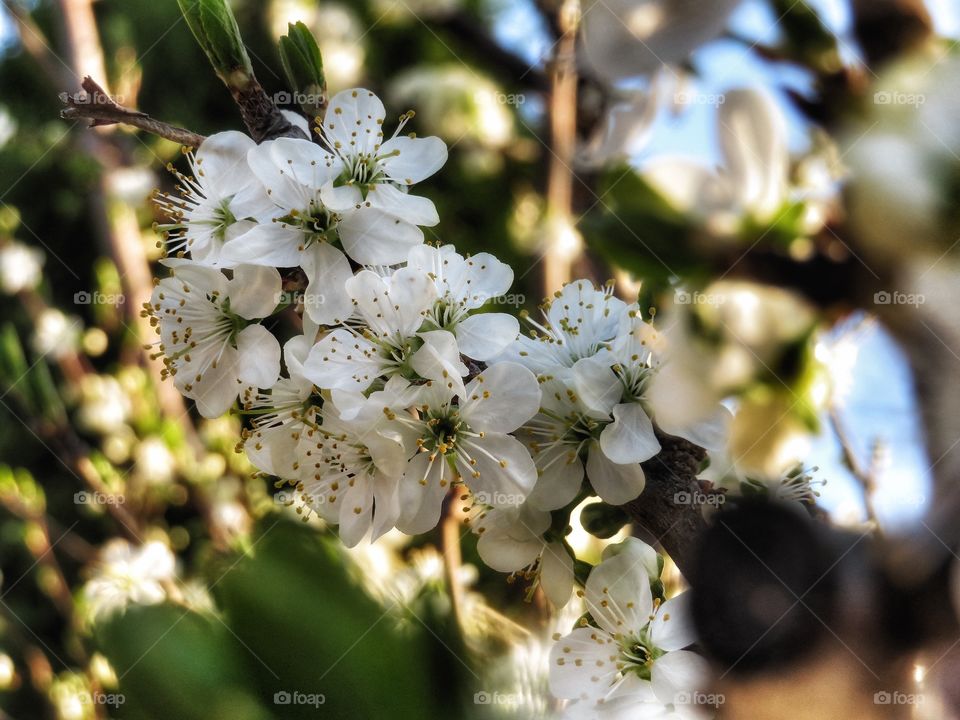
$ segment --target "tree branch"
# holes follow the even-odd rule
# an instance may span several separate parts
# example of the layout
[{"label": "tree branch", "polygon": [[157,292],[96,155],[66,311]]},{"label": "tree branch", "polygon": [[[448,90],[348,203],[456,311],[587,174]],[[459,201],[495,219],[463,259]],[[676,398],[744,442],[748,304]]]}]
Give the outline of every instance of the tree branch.
[{"label": "tree branch", "polygon": [[661,444],[661,451],[653,458],[641,464],[646,476],[646,484],[643,493],[636,499],[622,506],[627,515],[651,534],[663,547],[686,577],[689,573],[697,538],[706,527],[701,505],[692,502],[684,504],[677,501],[678,492],[690,496],[701,491],[697,476],[702,462],[706,456],[706,451],[686,440],[657,431],[657,437]]},{"label": "tree branch", "polygon": [[113,100],[99,84],[88,76],[83,79],[81,86],[84,92],[71,95],[62,92],[59,97],[66,107],[61,112],[61,117],[68,120],[79,119],[91,119],[90,127],[123,124],[132,126],[180,144],[196,148],[202,143],[205,137],[197,133],[156,120],[145,113],[122,106]]}]

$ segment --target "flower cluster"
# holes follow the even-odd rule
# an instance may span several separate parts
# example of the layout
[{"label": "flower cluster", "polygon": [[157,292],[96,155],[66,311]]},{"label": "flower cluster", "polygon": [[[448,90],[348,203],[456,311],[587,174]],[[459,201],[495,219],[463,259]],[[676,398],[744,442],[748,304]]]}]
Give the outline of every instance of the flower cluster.
[{"label": "flower cluster", "polygon": [[[434,205],[409,187],[435,173],[446,160],[446,147],[437,137],[383,136],[384,107],[373,93],[358,88],[337,94],[314,130],[316,140],[281,138],[257,144],[238,132],[210,136],[189,160],[193,176],[179,175],[180,196],[160,195],[158,204],[173,218],[167,226],[170,276],[158,282],[147,310],[160,336],[158,351],[175,385],[207,417],[218,417],[236,405],[248,421],[241,444],[255,468],[292,486],[291,502],[337,526],[348,547],[396,528],[408,534],[424,533],[438,525],[447,497],[471,499],[480,555],[492,567],[538,583],[558,606],[568,601],[574,582],[574,554],[564,538],[570,509],[590,494],[616,506],[636,499],[644,489],[643,463],[661,449],[645,393],[662,360],[663,338],[639,310],[585,279],[570,283],[542,306],[542,320],[524,317],[533,330],[522,336],[519,319],[490,307],[512,287],[513,269],[486,252],[465,258],[450,245],[426,245],[421,227],[439,222]],[[727,413],[718,404],[716,413],[693,426],[660,428],[711,448],[722,436]],[[292,315],[300,325],[296,335],[280,338]],[[402,115],[398,130],[413,116]]]}]

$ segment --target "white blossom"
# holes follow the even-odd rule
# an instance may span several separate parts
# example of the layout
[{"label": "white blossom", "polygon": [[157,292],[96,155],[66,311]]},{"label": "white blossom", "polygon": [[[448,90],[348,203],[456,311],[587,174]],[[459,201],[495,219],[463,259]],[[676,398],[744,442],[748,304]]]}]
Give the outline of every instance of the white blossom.
[{"label": "white blossom", "polygon": [[146,310],[160,334],[159,352],[176,387],[186,396],[195,400],[198,410],[204,417],[215,418],[226,412],[247,386],[270,388],[279,377],[280,347],[275,335],[254,320],[268,316],[275,310],[282,282],[276,269],[241,265],[233,269],[229,279],[218,269],[200,265],[184,260],[170,260],[174,275],[158,281]]},{"label": "white blossom", "polygon": [[618,545],[607,547],[602,562],[591,571],[585,587],[585,603],[595,625],[580,625],[567,635],[557,639],[550,657],[550,688],[555,697],[579,701],[574,705],[587,712],[580,717],[619,717],[612,712],[630,709],[634,713],[623,717],[652,717],[683,709],[684,698],[701,689],[706,675],[706,662],[697,654],[684,649],[696,641],[687,611],[687,594],[681,594],[662,603],[652,596],[649,571],[650,548],[640,541],[631,538]]},{"label": "white blossom", "polygon": [[175,579],[175,557],[166,545],[158,541],[151,541],[136,547],[121,539],[114,539],[105,545],[101,553],[92,579],[84,586],[83,594],[95,619],[100,619],[116,612],[122,612],[129,604],[148,605],[162,603],[166,598],[164,583]]},{"label": "white blossom", "polygon": [[158,192],[155,196],[155,203],[172,217],[174,221],[157,227],[167,233],[167,253],[173,255],[189,252],[191,259],[208,264],[219,264],[222,246],[254,227],[259,220],[268,219],[273,206],[263,187],[247,165],[247,153],[257,145],[251,138],[240,132],[228,131],[215,134],[205,139],[196,151],[186,153],[192,176],[175,173],[179,181],[179,196]]}]

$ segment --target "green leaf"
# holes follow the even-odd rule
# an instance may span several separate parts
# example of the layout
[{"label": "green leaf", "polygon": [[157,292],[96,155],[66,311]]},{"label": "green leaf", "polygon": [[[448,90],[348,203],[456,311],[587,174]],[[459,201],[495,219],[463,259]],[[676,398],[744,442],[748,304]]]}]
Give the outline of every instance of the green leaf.
[{"label": "green leaf", "polygon": [[254,76],[251,63],[242,40],[236,20],[226,0],[177,0],[187,23],[201,47],[206,54],[219,77],[231,88],[246,86]]},{"label": "green leaf", "polygon": [[[265,527],[252,547],[252,555],[230,562],[212,572],[215,596],[232,631],[250,651],[246,661],[262,696],[272,697],[277,693],[298,693],[323,696],[322,717],[382,717],[386,707],[392,720],[450,716],[449,709],[459,704],[458,692],[466,692],[460,674],[466,671],[458,641],[435,624],[425,612],[404,619],[397,606],[383,607],[353,582],[344,567],[334,540],[300,524],[281,520]],[[318,717],[316,706],[291,704],[283,707],[284,720]]]},{"label": "green leaf", "polygon": [[242,655],[247,652],[221,621],[172,605],[133,607],[96,628],[95,637],[98,646],[114,667],[120,680],[120,693],[124,702],[117,707],[117,716],[150,720],[269,720],[273,717],[262,698],[257,697],[250,679],[245,676]]},{"label": "green leaf", "polygon": [[280,38],[279,49],[281,62],[289,87],[295,96],[294,100],[309,117],[321,116],[326,104],[326,82],[320,50],[315,38],[303,22],[288,25],[288,34]]}]

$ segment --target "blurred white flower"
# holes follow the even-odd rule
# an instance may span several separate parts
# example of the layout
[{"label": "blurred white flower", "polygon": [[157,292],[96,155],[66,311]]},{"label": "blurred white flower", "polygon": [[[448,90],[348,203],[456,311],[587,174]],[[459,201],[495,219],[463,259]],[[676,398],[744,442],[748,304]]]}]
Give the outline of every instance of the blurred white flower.
[{"label": "blurred white flower", "polygon": [[176,467],[176,461],[167,444],[160,437],[147,437],[137,444],[134,451],[134,466],[137,477],[151,485],[161,485],[169,483],[173,478]]},{"label": "blurred white flower", "polygon": [[733,9],[738,5],[739,0],[712,0],[708,3],[691,0],[595,0],[584,3],[581,27],[585,56],[590,67],[601,78],[611,83],[621,80],[651,73],[667,64],[681,63],[697,47],[721,34]]},{"label": "blurred white flower", "polygon": [[11,295],[24,290],[30,290],[36,288],[42,278],[42,269],[45,259],[45,255],[40,249],[25,245],[19,242],[11,241],[0,246],[0,291]]},{"label": "blurred white flower", "polygon": [[656,158],[642,168],[642,175],[658,192],[679,210],[697,218],[717,235],[734,235],[743,221],[762,223],[772,220],[787,200],[789,160],[786,135],[786,122],[774,100],[763,91],[748,89],[728,91],[717,112],[718,134],[725,165],[716,170],[698,161],[684,158]]},{"label": "blurred white flower", "polygon": [[132,408],[130,399],[118,380],[114,376],[89,374],[81,379],[79,386],[79,407],[77,413],[77,424],[87,430],[105,435],[116,432],[124,425],[130,414]]},{"label": "blurred white flower", "polygon": [[47,308],[42,311],[37,319],[32,340],[32,346],[37,353],[58,358],[65,356],[75,351],[79,344],[82,328],[82,322],[75,316],[68,316],[53,308]]},{"label": "blurred white flower", "polygon": [[162,603],[167,597],[164,583],[175,580],[176,557],[164,543],[157,541],[150,541],[140,546],[134,546],[122,539],[112,539],[102,549],[93,576],[84,586],[83,593],[95,620],[103,620],[113,613],[122,612],[129,604],[150,605]]},{"label": "blurred white flower", "polygon": [[18,127],[17,121],[5,106],[0,106],[0,150],[16,135]]}]

